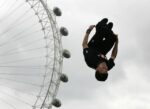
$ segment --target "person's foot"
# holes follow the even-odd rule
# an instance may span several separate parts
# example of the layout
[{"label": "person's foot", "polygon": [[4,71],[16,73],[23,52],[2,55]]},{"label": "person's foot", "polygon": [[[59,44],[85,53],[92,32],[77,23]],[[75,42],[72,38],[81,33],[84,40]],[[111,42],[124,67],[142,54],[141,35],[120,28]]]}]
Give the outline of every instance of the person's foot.
[{"label": "person's foot", "polygon": [[106,18],[104,18],[99,22],[98,23],[96,26],[96,31],[100,31],[101,29],[107,25],[108,19]]},{"label": "person's foot", "polygon": [[108,23],[104,26],[102,28],[100,31],[101,31],[100,34],[101,34],[105,37],[108,37],[113,36],[113,30],[112,32],[113,24],[114,23],[110,22]]},{"label": "person's foot", "polygon": [[105,18],[103,19],[99,22],[98,23],[96,26],[96,34],[100,36],[100,35],[104,37],[110,37],[111,36],[112,38],[113,34],[113,30],[112,32],[113,24],[112,22],[108,22],[108,20],[109,19]]},{"label": "person's foot", "polygon": [[111,22],[109,22],[107,26],[109,30],[112,30],[113,26],[113,23]]},{"label": "person's foot", "polygon": [[112,29],[113,27],[113,23],[111,22],[109,22],[104,29],[104,31],[105,31],[107,35],[112,35],[113,33]]}]

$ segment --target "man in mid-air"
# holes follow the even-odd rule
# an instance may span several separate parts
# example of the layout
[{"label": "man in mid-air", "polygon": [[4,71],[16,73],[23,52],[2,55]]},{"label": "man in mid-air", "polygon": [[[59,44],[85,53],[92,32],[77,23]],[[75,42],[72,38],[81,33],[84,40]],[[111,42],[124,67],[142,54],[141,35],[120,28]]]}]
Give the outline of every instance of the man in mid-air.
[{"label": "man in mid-air", "polygon": [[[118,50],[118,35],[114,34],[112,30],[113,24],[114,23],[110,22],[108,24],[108,20],[107,18],[103,18],[97,25],[91,25],[87,30],[82,44],[83,48],[83,52],[86,64],[91,68],[96,70],[95,75],[95,76],[98,81],[105,81],[107,79],[108,75],[108,71],[114,67],[115,65],[114,61],[116,58]],[[96,32],[94,36],[93,36],[89,42],[88,41],[89,35],[93,28],[96,28]],[[112,54],[111,52],[111,56],[108,60],[106,56],[109,51],[110,51],[113,46]]]}]

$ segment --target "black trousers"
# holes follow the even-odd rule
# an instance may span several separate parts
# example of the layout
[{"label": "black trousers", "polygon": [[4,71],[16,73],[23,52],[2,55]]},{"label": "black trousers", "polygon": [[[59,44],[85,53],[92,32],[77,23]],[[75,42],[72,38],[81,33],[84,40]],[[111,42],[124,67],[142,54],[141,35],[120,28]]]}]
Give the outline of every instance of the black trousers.
[{"label": "black trousers", "polygon": [[94,36],[92,37],[88,44],[88,46],[94,48],[99,55],[100,53],[104,55],[105,55],[110,51],[114,44],[116,40],[113,33],[111,32],[113,31],[105,32],[107,31],[99,32],[100,31],[96,32]]}]

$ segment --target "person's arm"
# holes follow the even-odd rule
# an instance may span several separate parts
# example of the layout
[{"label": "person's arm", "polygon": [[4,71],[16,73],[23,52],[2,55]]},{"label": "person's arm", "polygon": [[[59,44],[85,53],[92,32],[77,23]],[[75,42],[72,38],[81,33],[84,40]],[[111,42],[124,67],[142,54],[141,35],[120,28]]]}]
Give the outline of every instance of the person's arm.
[{"label": "person's arm", "polygon": [[83,40],[82,45],[83,48],[88,48],[88,41],[89,35],[92,30],[95,26],[96,25],[92,25],[88,28],[90,29],[87,29],[86,33]]},{"label": "person's arm", "polygon": [[116,40],[113,50],[112,49],[111,59],[115,60],[116,57],[118,52],[118,43],[119,43],[118,39],[118,35],[116,35]]}]

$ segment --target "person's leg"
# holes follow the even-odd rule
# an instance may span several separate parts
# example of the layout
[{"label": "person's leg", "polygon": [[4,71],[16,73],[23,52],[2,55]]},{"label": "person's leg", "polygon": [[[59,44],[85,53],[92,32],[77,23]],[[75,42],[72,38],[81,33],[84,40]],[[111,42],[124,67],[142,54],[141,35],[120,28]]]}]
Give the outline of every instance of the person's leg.
[{"label": "person's leg", "polygon": [[98,34],[102,36],[101,37],[96,39],[95,37],[96,40],[91,40],[91,42],[89,44],[93,45],[91,47],[95,48],[98,52],[103,54],[106,55],[110,50],[113,46],[115,42],[115,38],[112,30],[113,24],[112,22],[108,23],[108,25],[105,25],[107,26],[103,29],[103,31],[104,29],[103,34]]},{"label": "person's leg", "polygon": [[114,44],[116,40],[116,39],[113,33],[109,35],[108,34],[108,38],[107,36],[106,38],[103,42],[103,54],[105,55],[110,51]]},{"label": "person's leg", "polygon": [[89,47],[97,48],[99,43],[101,43],[101,42],[103,39],[105,35],[104,36],[105,31],[104,33],[105,28],[104,30],[105,26],[106,27],[108,20],[109,19],[105,18],[101,20],[96,26],[96,33],[95,34],[91,39],[88,44]]},{"label": "person's leg", "polygon": [[99,34],[96,34],[95,32],[95,34],[91,39],[88,44],[89,47],[97,48],[100,42],[101,44],[103,37],[103,36]]},{"label": "person's leg", "polygon": [[97,26],[97,30],[98,30],[100,31],[96,31],[95,35],[92,37],[88,44],[88,46],[93,48],[100,53],[104,54],[105,55],[110,51],[114,44],[116,40],[113,33],[112,29],[113,27],[113,23],[111,22],[107,24],[106,25],[107,22],[104,23],[106,24],[103,23],[102,22],[103,26],[100,26],[101,22],[100,24],[100,21],[97,25],[100,25],[98,26]]}]

